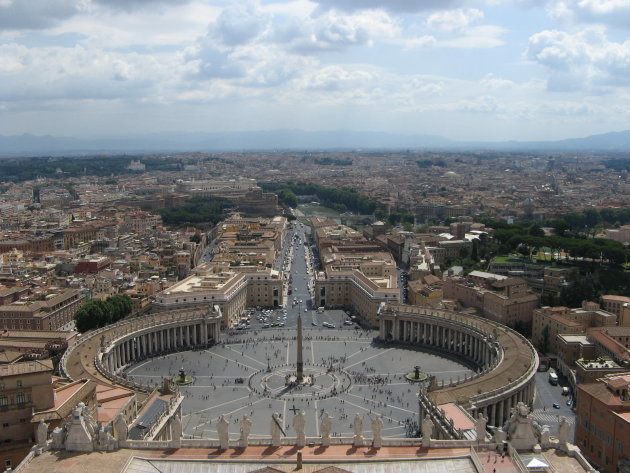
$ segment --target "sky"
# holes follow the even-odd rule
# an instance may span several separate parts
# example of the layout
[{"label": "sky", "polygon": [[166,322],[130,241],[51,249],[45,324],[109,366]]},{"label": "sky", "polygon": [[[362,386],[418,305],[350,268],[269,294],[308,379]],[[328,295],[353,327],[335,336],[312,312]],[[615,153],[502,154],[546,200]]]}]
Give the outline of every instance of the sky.
[{"label": "sky", "polygon": [[73,137],[123,136],[165,132],[221,132],[255,130],[345,130],[438,135],[457,140],[553,140],[630,129],[630,0],[53,0],[0,0],[0,135],[34,134]]}]

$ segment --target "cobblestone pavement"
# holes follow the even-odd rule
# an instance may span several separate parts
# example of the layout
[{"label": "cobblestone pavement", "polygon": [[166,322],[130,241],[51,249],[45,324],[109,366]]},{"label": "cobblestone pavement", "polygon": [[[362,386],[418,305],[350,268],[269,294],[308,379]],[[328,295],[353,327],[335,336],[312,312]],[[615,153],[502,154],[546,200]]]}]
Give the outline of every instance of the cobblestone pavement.
[{"label": "cobblestone pavement", "polygon": [[182,367],[195,378],[194,384],[181,388],[186,397],[183,406],[184,434],[189,437],[219,438],[216,432],[217,418],[223,413],[230,421],[230,437],[238,438],[240,422],[246,414],[252,421],[251,438],[269,437],[271,414],[276,411],[281,417],[286,435],[296,435],[291,424],[295,412],[302,410],[306,413],[306,436],[318,436],[321,416],[327,411],[334,417],[332,431],[339,436],[353,436],[353,422],[356,412],[362,416],[365,435],[370,438],[371,419],[378,414],[383,416],[383,437],[406,437],[417,428],[417,386],[408,383],[403,377],[417,365],[425,372],[447,381],[471,372],[467,367],[455,361],[417,350],[373,343],[376,332],[359,330],[312,327],[304,329],[304,350],[305,375],[314,375],[314,385],[277,389],[277,376],[293,371],[296,360],[295,330],[273,329],[244,331],[207,350],[177,353],[144,361],[126,371],[129,377],[145,383],[159,383],[163,376],[175,377]]}]

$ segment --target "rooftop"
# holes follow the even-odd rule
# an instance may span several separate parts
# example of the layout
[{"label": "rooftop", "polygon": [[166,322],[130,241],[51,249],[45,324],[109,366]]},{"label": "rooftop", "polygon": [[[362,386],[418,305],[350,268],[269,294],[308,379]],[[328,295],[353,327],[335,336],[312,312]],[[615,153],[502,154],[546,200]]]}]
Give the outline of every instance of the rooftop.
[{"label": "rooftop", "polygon": [[48,371],[52,372],[53,368],[52,360],[42,360],[40,361],[32,361],[16,363],[8,365],[0,365],[0,377],[22,375]]}]

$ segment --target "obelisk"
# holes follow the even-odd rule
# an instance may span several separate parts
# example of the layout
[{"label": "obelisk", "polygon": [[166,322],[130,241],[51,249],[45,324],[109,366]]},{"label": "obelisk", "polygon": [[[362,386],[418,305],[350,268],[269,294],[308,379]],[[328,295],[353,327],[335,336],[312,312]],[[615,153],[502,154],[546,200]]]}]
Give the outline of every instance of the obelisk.
[{"label": "obelisk", "polygon": [[297,372],[296,374],[298,383],[301,383],[303,379],[303,366],[302,343],[302,321],[301,314],[298,314],[297,329]]}]

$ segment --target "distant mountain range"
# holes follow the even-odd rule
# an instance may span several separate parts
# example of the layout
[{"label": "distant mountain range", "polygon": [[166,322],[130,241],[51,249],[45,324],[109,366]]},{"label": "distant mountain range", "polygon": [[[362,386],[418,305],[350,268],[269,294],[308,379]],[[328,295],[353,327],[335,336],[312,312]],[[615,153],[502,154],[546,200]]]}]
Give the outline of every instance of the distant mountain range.
[{"label": "distant mountain range", "polygon": [[630,130],[556,141],[530,141],[474,142],[455,141],[435,135],[407,134],[396,134],[377,132],[276,130],[215,133],[159,133],[119,137],[106,137],[91,139],[30,135],[0,136],[0,156],[30,156],[141,153],[161,153],[195,151],[217,152],[222,151],[302,150],[402,150],[406,149],[445,150],[549,151],[585,152],[598,151],[619,152],[630,151]]}]

